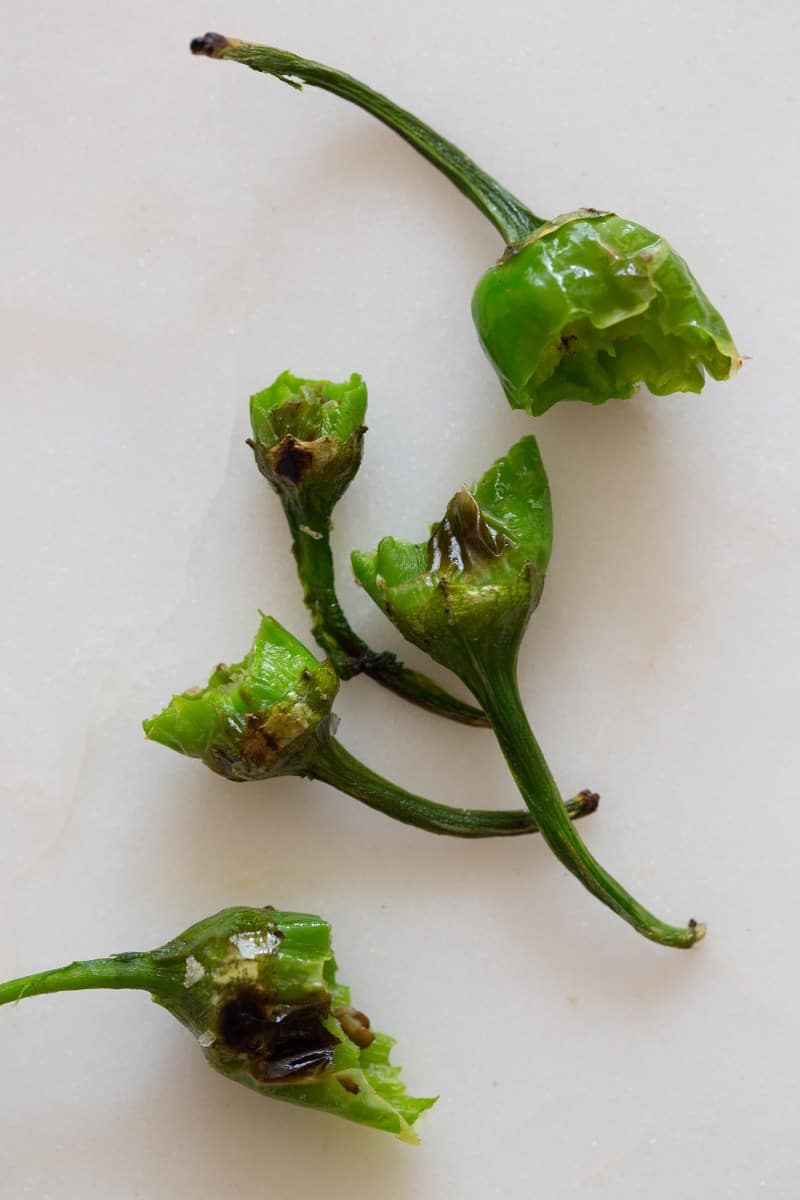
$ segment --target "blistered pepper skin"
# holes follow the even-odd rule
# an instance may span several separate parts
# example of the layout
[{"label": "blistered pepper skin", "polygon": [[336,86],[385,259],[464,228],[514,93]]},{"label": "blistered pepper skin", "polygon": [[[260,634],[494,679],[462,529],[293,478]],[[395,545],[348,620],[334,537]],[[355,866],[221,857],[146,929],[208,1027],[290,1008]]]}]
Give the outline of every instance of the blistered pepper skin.
[{"label": "blistered pepper skin", "polygon": [[642,383],[655,395],[701,391],[707,374],[718,380],[729,379],[742,362],[723,319],[708,300],[684,262],[662,237],[628,219],[586,208],[548,221],[537,215],[447,139],[406,110],[347,74],[279,49],[208,33],[190,44],[194,54],[235,61],[301,89],[303,84],[324,89],[362,108],[398,134],[456,186],[496,228],[506,244],[506,254],[480,279],[471,305],[480,340],[501,380],[510,404],[537,416],[564,398],[600,404],[611,398],[627,399]]},{"label": "blistered pepper skin", "polygon": [[724,321],[703,292],[684,261],[660,235],[615,214],[581,210],[540,227],[521,244],[510,249],[480,280],[473,295],[472,315],[483,349],[498,375],[511,405],[538,416],[562,399],[576,399],[598,405],[612,398],[628,399],[642,383],[653,395],[702,391],[706,372],[717,380],[727,379],[738,369],[741,360]]}]

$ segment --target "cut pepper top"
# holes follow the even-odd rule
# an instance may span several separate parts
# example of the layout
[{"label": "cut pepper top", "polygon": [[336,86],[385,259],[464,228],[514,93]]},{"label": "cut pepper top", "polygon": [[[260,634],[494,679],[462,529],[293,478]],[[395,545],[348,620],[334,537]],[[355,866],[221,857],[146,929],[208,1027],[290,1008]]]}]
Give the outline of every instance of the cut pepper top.
[{"label": "cut pepper top", "polygon": [[188,756],[200,758],[210,769],[234,781],[264,779],[280,775],[302,773],[306,743],[323,720],[331,718],[331,708],[340,683],[328,661],[322,663],[273,618],[264,616],[251,648],[243,660],[231,666],[218,664],[204,688],[191,688],[173,697],[169,705],[159,714],[143,722],[147,737]]},{"label": "cut pepper top", "polygon": [[493,644],[496,651],[517,646],[529,616],[540,600],[552,544],[552,518],[549,485],[535,438],[528,435],[495,462],[473,488],[463,487],[450,501],[443,519],[432,527],[428,542],[413,544],[385,536],[374,552],[353,552],[352,561],[356,577],[405,637],[468,680],[475,657],[483,657]]},{"label": "cut pepper top", "polygon": [[742,363],[724,320],[709,301],[684,261],[662,237],[631,221],[613,214],[586,209],[556,218],[513,247],[480,280],[473,296],[472,313],[482,346],[498,374],[511,405],[539,416],[562,398],[601,404],[609,398],[628,398],[643,383],[654,395],[702,391],[706,372],[717,380],[728,379]]},{"label": "cut pepper top", "polygon": [[367,388],[361,377],[355,373],[344,383],[299,378],[286,371],[281,374],[272,385],[251,397],[250,409],[253,438],[250,442],[260,471],[289,507],[305,517],[319,515],[323,524],[358,470],[362,457]]}]

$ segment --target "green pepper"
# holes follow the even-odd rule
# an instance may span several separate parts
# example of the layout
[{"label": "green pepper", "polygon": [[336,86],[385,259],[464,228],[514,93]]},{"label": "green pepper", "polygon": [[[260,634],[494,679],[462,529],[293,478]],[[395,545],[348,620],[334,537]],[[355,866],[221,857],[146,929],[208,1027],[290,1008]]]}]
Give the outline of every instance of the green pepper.
[{"label": "green pepper", "polygon": [[[340,683],[329,662],[321,663],[273,618],[263,617],[249,654],[238,664],[217,666],[205,688],[193,688],[174,696],[164,711],[143,723],[147,737],[183,754],[201,759],[212,771],[237,782],[296,776],[320,780],[397,820],[429,832],[467,838],[520,835],[538,832],[535,820],[529,811],[496,811],[453,808],[413,795],[368,769],[346,750],[334,735],[338,722],[331,709]],[[569,801],[566,810],[572,819],[594,812],[599,798],[587,789]]]},{"label": "green pepper", "polygon": [[683,259],[660,236],[627,219],[589,208],[545,222],[458,149],[406,110],[344,73],[285,51],[209,33],[191,42],[192,53],[237,61],[300,89],[302,83],[322,88],[364,109],[397,133],[447,177],[490,220],[508,245],[502,257],[478,282],[471,308],[481,344],[500,378],[511,406],[539,415],[561,399],[577,399],[599,404],[613,397],[628,398],[642,382],[655,394],[701,391],[707,371],[716,380],[728,379],[742,363],[724,320],[708,300]]},{"label": "green pepper", "polygon": [[397,1068],[389,1063],[393,1039],[371,1030],[368,1018],[351,1005],[349,989],[337,982],[329,923],[316,916],[267,908],[228,908],[198,923],[167,944],[149,952],[130,952],[72,964],[0,984],[0,1005],[41,994],[94,988],[143,989],[193,1034],[213,1070],[267,1097],[317,1109],[394,1135],[407,1143],[418,1142],[413,1124],[436,1100],[408,1096]]},{"label": "green pepper", "polygon": [[519,646],[530,616],[540,601],[552,544],[552,518],[548,482],[534,437],[525,437],[495,463],[472,489],[463,488],[451,499],[443,519],[432,527],[429,541],[414,545],[385,537],[374,552],[352,554],[356,578],[404,636],[461,677],[490,718],[504,756],[541,833],[554,853],[588,890],[646,937],[667,946],[688,948],[703,936],[706,928],[691,920],[685,929],[666,924],[642,907],[593,857],[566,816],[557,786],[529,724],[519,696],[516,674]]},{"label": "green pepper", "polygon": [[342,680],[362,672],[410,702],[463,723],[485,726],[489,724],[480,710],[454,697],[426,676],[405,667],[391,652],[375,653],[351,628],[336,595],[330,538],[332,511],[360,467],[368,389],[356,373],[343,383],[299,378],[286,371],[269,387],[251,397],[250,408],[253,437],[250,441],[260,471],[279,495],[291,532],[293,549],[305,599],[313,621],[312,632]]}]

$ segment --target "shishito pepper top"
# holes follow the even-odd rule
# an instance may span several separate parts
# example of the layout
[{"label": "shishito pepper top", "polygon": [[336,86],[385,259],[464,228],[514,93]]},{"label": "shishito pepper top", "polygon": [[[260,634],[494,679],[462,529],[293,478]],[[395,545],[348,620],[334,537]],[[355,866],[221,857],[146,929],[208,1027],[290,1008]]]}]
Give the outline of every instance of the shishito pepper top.
[{"label": "shishito pepper top", "polygon": [[331,707],[340,684],[328,661],[320,663],[308,649],[270,616],[263,616],[258,632],[245,659],[231,666],[217,665],[204,688],[194,687],[174,696],[165,710],[143,723],[147,737],[189,756],[202,759],[211,770],[237,782],[303,772],[308,743],[323,722],[331,723]]},{"label": "shishito pepper top", "polygon": [[239,62],[298,88],[303,84],[322,88],[364,109],[394,131],[438,169],[483,213],[506,241],[506,252],[478,283],[472,300],[472,313],[481,343],[502,383],[511,406],[539,414],[564,398],[599,404],[613,397],[626,398],[643,382],[656,395],[702,390],[706,372],[719,381],[731,377],[742,363],[726,325],[681,258],[662,237],[626,218],[588,208],[545,222],[454,145],[408,111],[347,74],[283,50],[209,33],[191,42],[192,53]]},{"label": "shishito pepper top", "polygon": [[444,518],[432,527],[428,542],[410,544],[385,536],[373,552],[353,552],[352,560],[356,578],[406,637],[459,675],[471,686],[477,648],[480,656],[508,651],[513,657],[529,617],[541,597],[552,544],[552,514],[548,481],[535,439],[531,435],[516,443],[507,454],[496,461],[473,488],[464,487],[450,500]]},{"label": "shishito pepper top", "polygon": [[727,379],[739,366],[739,356],[724,321],[706,297],[684,261],[662,237],[617,214],[580,210],[538,227],[525,240],[513,246],[480,280],[473,295],[472,314],[483,348],[498,373],[511,406],[539,415],[565,397],[597,404],[612,398],[629,398],[641,382],[655,395],[702,391],[706,370],[715,380]]},{"label": "shishito pepper top", "polygon": [[266,908],[228,908],[197,923],[169,943],[149,952],[133,952],[83,962],[0,984],[0,1005],[39,994],[94,988],[143,989],[193,1033],[209,1064],[222,1075],[268,1097],[316,1109],[395,1135],[406,1143],[418,1141],[412,1125],[435,1100],[410,1097],[400,1079],[400,1070],[389,1063],[393,1039],[371,1030],[369,1019],[351,1005],[349,990],[338,982],[329,924],[321,917]]},{"label": "shishito pepper top", "polygon": [[354,373],[347,382],[335,383],[325,380],[305,380],[285,371],[270,386],[251,397],[250,407],[253,436],[251,443],[259,469],[285,501],[301,507],[304,519],[319,512],[328,523],[331,511],[355,475],[361,461],[368,390],[360,376]]}]

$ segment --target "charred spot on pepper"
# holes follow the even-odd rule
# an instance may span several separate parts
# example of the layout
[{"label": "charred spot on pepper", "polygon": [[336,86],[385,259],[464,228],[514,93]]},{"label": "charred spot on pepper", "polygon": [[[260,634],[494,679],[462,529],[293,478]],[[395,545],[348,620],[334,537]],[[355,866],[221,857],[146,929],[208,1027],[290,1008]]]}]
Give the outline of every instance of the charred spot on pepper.
[{"label": "charred spot on pepper", "polygon": [[265,1004],[271,998],[255,989],[242,991],[222,1005],[218,1017],[217,1028],[218,1036],[227,1047],[236,1050],[244,1049],[250,1045],[255,1037],[263,1028]]},{"label": "charred spot on pepper", "polygon": [[330,1012],[330,999],[327,993],[313,1001],[296,1004],[277,1004],[272,993],[253,987],[239,989],[222,1004],[217,1021],[218,1037],[225,1047],[243,1059],[250,1074],[260,1082],[271,1084],[296,1083],[316,1077],[330,1070],[335,1046],[340,1042],[323,1024]]},{"label": "charred spot on pepper", "polygon": [[273,468],[277,475],[295,485],[301,482],[303,475],[313,466],[314,456],[313,451],[301,443],[291,434],[287,434],[276,448],[272,456]]}]

